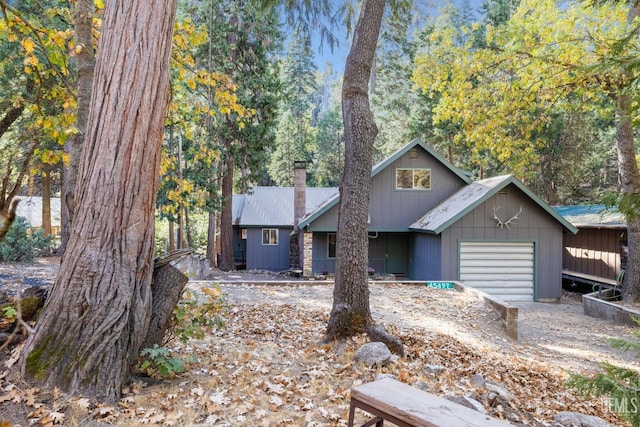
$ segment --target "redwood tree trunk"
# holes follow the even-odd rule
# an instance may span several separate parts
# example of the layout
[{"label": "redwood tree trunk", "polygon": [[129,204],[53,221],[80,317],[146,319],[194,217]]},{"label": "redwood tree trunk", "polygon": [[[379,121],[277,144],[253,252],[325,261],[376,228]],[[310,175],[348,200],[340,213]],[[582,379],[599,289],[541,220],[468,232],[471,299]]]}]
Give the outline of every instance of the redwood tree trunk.
[{"label": "redwood tree trunk", "polygon": [[369,302],[368,273],[368,246],[367,225],[374,140],[378,130],[369,104],[368,85],[374,60],[377,41],[385,6],[385,0],[364,0],[354,34],[353,42],[347,59],[344,76],[342,94],[342,101],[345,141],[345,166],[341,184],[337,234],[335,283],[333,295],[333,305],[328,323],[326,339],[331,340],[346,337],[365,331],[373,325]]},{"label": "redwood tree trunk", "polygon": [[60,253],[64,252],[69,236],[71,224],[73,220],[75,200],[74,194],[77,183],[78,170],[81,158],[83,142],[85,138],[88,117],[89,113],[95,64],[95,55],[93,45],[93,37],[92,33],[94,12],[94,0],[77,0],[75,4],[74,20],[75,24],[74,32],[76,45],[82,48],[76,56],[77,72],[76,82],[77,96],[76,127],[78,132],[65,144],[65,151],[69,156],[69,163],[63,169],[63,181],[61,203],[61,217],[62,227]]},{"label": "redwood tree trunk", "polygon": [[224,163],[224,175],[222,181],[222,195],[224,199],[224,205],[221,213],[220,226],[220,249],[221,255],[218,267],[224,271],[228,271],[234,269],[235,265],[233,249],[233,230],[232,205],[233,183],[233,176],[234,164],[229,148],[225,154]]},{"label": "redwood tree trunk", "polygon": [[29,337],[18,365],[27,379],[41,385],[93,397],[109,402],[117,401],[148,329],[151,303],[150,285],[153,266],[154,207],[157,189],[164,121],[168,95],[169,61],[176,5],[176,0],[106,2],[86,137],[79,171],[74,220],[60,270],[33,335]]}]

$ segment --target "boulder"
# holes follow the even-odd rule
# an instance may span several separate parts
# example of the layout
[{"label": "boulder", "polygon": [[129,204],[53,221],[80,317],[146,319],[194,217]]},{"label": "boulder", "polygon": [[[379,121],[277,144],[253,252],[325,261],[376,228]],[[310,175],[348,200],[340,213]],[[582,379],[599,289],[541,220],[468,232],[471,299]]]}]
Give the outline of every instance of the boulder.
[{"label": "boulder", "polygon": [[369,366],[383,366],[390,362],[392,354],[388,347],[383,342],[372,342],[362,346],[354,353],[354,361],[363,363]]},{"label": "boulder", "polygon": [[565,412],[560,412],[553,418],[556,424],[563,427],[612,427],[609,423],[598,417],[588,415],[569,411],[563,411]]}]

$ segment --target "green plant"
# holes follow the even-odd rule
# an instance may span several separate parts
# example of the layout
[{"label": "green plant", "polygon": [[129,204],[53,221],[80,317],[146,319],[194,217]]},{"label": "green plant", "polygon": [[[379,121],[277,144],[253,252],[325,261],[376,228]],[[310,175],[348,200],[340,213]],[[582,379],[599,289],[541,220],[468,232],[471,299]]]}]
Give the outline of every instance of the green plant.
[{"label": "green plant", "polygon": [[42,254],[45,249],[49,248],[52,242],[51,237],[45,236],[42,230],[30,230],[27,221],[24,217],[17,217],[7,233],[4,240],[0,244],[0,261],[14,261],[27,262],[32,261],[38,256]]},{"label": "green plant", "polygon": [[12,305],[7,305],[2,307],[3,317],[8,319],[12,319],[13,318],[17,315],[17,311],[15,307]]},{"label": "green plant", "polygon": [[141,351],[141,356],[146,358],[142,363],[140,368],[142,372],[153,378],[167,378],[175,376],[175,374],[182,373],[185,371],[185,363],[191,361],[191,359],[178,358],[172,357],[167,349],[156,344],[153,348],[146,348]]},{"label": "green plant", "polygon": [[171,332],[167,341],[177,337],[181,342],[186,342],[193,338],[199,339],[204,338],[205,328],[210,327],[220,327],[224,324],[220,315],[226,306],[226,300],[218,285],[213,287],[201,289],[203,295],[206,296],[206,300],[202,300],[199,295],[195,295],[187,291],[182,299],[174,310]]},{"label": "green plant", "polygon": [[[640,373],[635,370],[613,365],[602,361],[601,366],[605,371],[590,377],[572,373],[567,383],[568,386],[576,389],[584,395],[608,396],[608,409],[613,412],[617,412],[620,416],[630,422],[635,427],[640,427]],[[640,356],[640,341],[629,341],[622,339],[611,339],[610,343],[612,347],[624,350],[633,350]],[[635,330],[633,335],[640,340],[640,330]],[[640,319],[633,319],[636,323],[640,324]]]}]

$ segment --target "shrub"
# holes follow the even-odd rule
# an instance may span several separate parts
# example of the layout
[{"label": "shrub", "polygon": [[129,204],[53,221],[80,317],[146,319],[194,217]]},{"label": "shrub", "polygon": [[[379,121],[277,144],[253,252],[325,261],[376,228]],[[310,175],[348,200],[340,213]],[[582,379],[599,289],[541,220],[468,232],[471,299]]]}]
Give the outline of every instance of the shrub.
[{"label": "shrub", "polygon": [[[619,414],[624,419],[628,421],[635,427],[640,427],[640,373],[634,369],[614,365],[602,361],[601,366],[604,371],[591,376],[587,376],[571,373],[567,385],[586,395],[608,396],[608,409]],[[633,352],[640,356],[640,341],[630,341],[622,339],[610,339],[611,347]],[[640,339],[640,330],[636,329],[632,332],[636,338]],[[633,320],[640,325],[640,321],[634,318]]]},{"label": "shrub", "polygon": [[172,357],[167,349],[156,344],[153,348],[146,348],[141,351],[141,356],[146,358],[142,363],[140,368],[142,373],[146,374],[150,377],[155,379],[172,378],[177,374],[185,372],[185,365],[189,360],[181,358]]},{"label": "shrub", "polygon": [[26,219],[22,217],[17,217],[5,236],[5,239],[0,244],[0,261],[11,261],[28,262],[33,261],[36,257],[41,255],[45,249],[49,248],[52,242],[52,238],[44,235],[43,231],[39,230],[30,230]]}]

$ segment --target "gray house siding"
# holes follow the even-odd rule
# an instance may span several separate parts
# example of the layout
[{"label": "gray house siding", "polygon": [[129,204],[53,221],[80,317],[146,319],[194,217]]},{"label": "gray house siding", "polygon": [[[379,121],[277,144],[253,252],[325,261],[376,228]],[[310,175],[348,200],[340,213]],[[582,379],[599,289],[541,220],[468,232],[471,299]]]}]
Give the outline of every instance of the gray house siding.
[{"label": "gray house siding", "polygon": [[[462,179],[420,147],[416,147],[414,152],[418,155],[413,160],[411,152],[406,153],[377,174],[372,179],[369,212],[370,223],[368,227],[369,231],[407,231],[410,224],[426,212],[466,185]],[[398,168],[431,169],[431,190],[396,190],[396,172]],[[335,205],[308,226],[308,231],[332,231],[337,229],[337,221],[338,205]],[[378,271],[384,271],[379,269],[372,265]],[[378,267],[383,268],[382,263]]]},{"label": "gray house siding", "polygon": [[328,258],[328,241],[327,237],[328,233],[316,232],[313,235],[313,242],[312,255],[313,259],[312,264],[312,271],[317,274],[328,273],[335,273],[335,258]]},{"label": "gray house siding", "polygon": [[[404,275],[408,276],[410,272],[410,248],[412,237],[412,233],[371,233],[369,240],[369,267],[373,268],[376,273],[392,273],[398,275]],[[322,232],[313,232],[313,256],[312,267],[313,273],[335,273],[335,258],[328,258],[328,250],[327,235],[330,233]]]},{"label": "gray house siding", "polygon": [[[555,300],[561,298],[562,262],[562,226],[547,214],[535,203],[511,184],[507,188],[509,195],[498,193],[477,207],[442,233],[442,280],[459,280],[459,242],[470,241],[487,241],[498,242],[517,241],[534,243],[535,253],[535,277],[534,282],[535,296],[536,300]],[[513,221],[509,229],[499,227],[494,216],[494,207],[498,208],[495,213],[504,223],[517,213],[522,205],[523,210],[518,219]]]},{"label": "gray house siding", "polygon": [[289,254],[290,234],[294,228],[278,228],[278,245],[262,245],[262,228],[247,228],[247,242],[246,246],[247,256],[247,269],[261,269],[273,271],[281,271],[289,269]]},{"label": "gray house siding", "polygon": [[335,232],[337,228],[338,204],[332,207],[325,213],[317,219],[310,224],[307,228],[308,231],[316,232],[319,231],[329,232],[330,231]]},{"label": "gray house siding", "polygon": [[[416,147],[417,158],[412,159],[409,151],[372,178],[371,195],[369,211],[370,222],[368,230],[377,231],[399,231],[406,230],[409,224],[467,184],[421,148]],[[431,190],[396,190],[396,172],[397,168],[422,168],[431,170]]]},{"label": "gray house siding", "polygon": [[418,280],[442,280],[442,262],[441,237],[436,235],[426,234],[415,234],[411,250],[411,270],[409,275],[411,279]]}]

